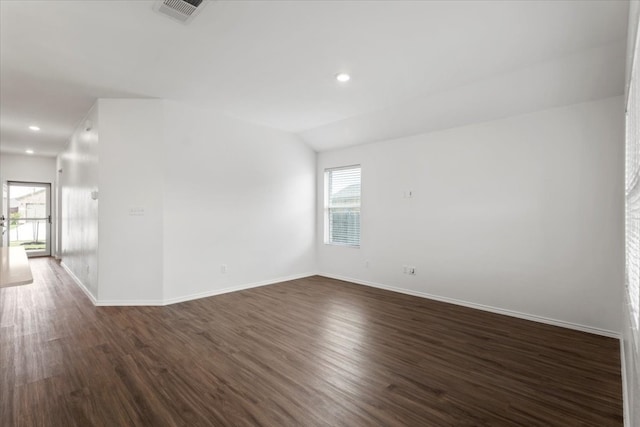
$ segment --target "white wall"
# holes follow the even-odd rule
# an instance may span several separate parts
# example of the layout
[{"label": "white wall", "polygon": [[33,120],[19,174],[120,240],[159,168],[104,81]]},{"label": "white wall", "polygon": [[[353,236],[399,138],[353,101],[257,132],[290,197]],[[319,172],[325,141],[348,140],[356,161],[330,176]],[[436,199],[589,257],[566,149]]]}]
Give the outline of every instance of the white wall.
[{"label": "white wall", "polygon": [[85,118],[92,123],[90,131],[86,131],[85,120],[78,126],[71,138],[67,147],[58,157],[58,169],[62,169],[59,180],[60,190],[60,256],[64,264],[96,299],[98,292],[98,201],[91,198],[91,191],[98,189],[98,109],[95,105]]},{"label": "white wall", "polygon": [[[630,289],[625,289],[625,296],[622,308],[623,316],[622,339],[623,345],[623,373],[625,416],[625,426],[640,426],[640,332],[635,321],[631,301],[632,297]],[[634,0],[630,2],[627,47],[626,95],[628,96],[628,129],[629,147],[635,142],[632,138],[637,138],[637,131],[640,101],[638,97],[639,91],[637,86],[640,82],[640,59],[638,55],[640,48],[637,44],[638,26],[640,19],[640,1]],[[628,227],[627,231],[628,235],[625,245],[628,250],[626,257],[634,257],[633,250],[634,239],[631,235],[633,227]],[[632,222],[633,203],[627,203],[627,221]],[[635,99],[631,98],[630,87],[632,76],[636,86],[634,95]],[[638,259],[628,259],[629,270],[638,263]],[[633,275],[633,271],[627,271],[627,282]],[[629,162],[626,167],[633,167]],[[631,202],[632,198],[630,196],[627,202]]]},{"label": "white wall", "polygon": [[[57,159],[61,174],[61,233],[62,261],[100,304],[160,303],[162,298],[162,121],[162,102],[158,100],[100,99],[74,133],[66,149]],[[98,200],[92,199],[91,191],[98,191]],[[91,124],[91,129],[87,132],[87,119]],[[135,210],[134,215],[130,215],[131,208]]]},{"label": "white wall", "polygon": [[640,21],[640,1],[636,0],[629,0],[629,16],[627,32],[626,60],[625,75],[625,95],[628,95],[631,78],[631,74],[634,56],[635,47],[639,21]]},{"label": "white wall", "polygon": [[630,309],[629,299],[625,297],[625,303],[623,309],[623,326],[622,337],[623,344],[622,349],[623,374],[625,417],[625,426],[640,426],[640,344],[636,338],[637,330],[633,327],[634,323]]},{"label": "white wall", "polygon": [[[273,281],[283,278],[310,274],[315,269],[315,153],[293,135],[172,102],[165,102],[165,148],[166,162],[164,192],[164,264],[165,298],[170,300],[192,295],[212,293],[237,286]],[[220,272],[222,264],[227,265],[227,273]]]},{"label": "white wall", "polygon": [[[450,130],[323,153],[318,155],[318,266],[323,274],[399,288],[405,291],[459,300],[619,333],[623,275],[623,97],[616,97],[599,101],[569,106]],[[323,211],[323,169],[353,164],[362,164],[362,236],[360,249],[326,245],[322,243]],[[403,265],[416,266],[417,276],[403,275]],[[414,190],[414,199],[403,199],[403,190]]]},{"label": "white wall", "polygon": [[0,153],[0,181],[3,183],[7,181],[18,181],[39,182],[55,184],[56,176],[56,163],[55,158],[30,155],[24,155]]},{"label": "white wall", "polygon": [[98,299],[103,303],[117,304],[122,303],[160,303],[162,299],[163,197],[163,121],[162,101],[139,99],[100,99],[99,104],[100,137],[99,152],[99,198],[100,202],[99,221],[100,248],[99,253],[99,284]]},{"label": "white wall", "polygon": [[[125,99],[100,99],[89,118],[95,125],[91,132],[77,131],[59,162],[63,173],[63,262],[89,290],[100,305],[161,304],[258,284],[311,274],[315,271],[315,153],[292,135],[168,101]],[[90,200],[91,190],[99,190],[99,212],[98,201]],[[224,274],[220,269],[222,263],[228,267]]]}]

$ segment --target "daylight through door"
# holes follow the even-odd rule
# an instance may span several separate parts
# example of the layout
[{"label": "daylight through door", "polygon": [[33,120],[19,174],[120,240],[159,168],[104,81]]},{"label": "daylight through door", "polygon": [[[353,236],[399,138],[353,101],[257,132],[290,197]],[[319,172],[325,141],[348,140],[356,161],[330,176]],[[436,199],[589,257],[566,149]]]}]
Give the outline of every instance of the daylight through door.
[{"label": "daylight through door", "polygon": [[19,246],[24,248],[29,256],[48,256],[52,253],[50,249],[51,233],[51,205],[50,201],[51,185],[47,183],[19,182],[9,181],[7,187],[7,196],[5,229],[8,246]]}]

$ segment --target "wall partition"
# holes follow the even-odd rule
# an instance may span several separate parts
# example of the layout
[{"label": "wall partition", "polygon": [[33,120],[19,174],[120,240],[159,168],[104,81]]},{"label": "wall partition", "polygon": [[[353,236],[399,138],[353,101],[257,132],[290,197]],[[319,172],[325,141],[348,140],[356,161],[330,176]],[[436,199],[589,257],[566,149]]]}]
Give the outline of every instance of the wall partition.
[{"label": "wall partition", "polygon": [[626,413],[628,425],[640,425],[640,250],[640,97],[639,47],[636,39],[633,56],[630,82],[627,101],[626,124],[625,210],[626,238],[626,271],[625,280],[626,289],[624,349],[626,390]]}]

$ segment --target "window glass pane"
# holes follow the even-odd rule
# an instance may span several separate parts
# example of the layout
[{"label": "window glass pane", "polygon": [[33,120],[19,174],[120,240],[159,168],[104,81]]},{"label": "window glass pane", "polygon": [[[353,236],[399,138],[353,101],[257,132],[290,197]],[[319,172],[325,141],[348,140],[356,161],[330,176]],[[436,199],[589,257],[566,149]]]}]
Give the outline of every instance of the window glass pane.
[{"label": "window glass pane", "polygon": [[325,211],[326,216],[325,223],[327,230],[325,242],[328,243],[355,246],[360,246],[360,213],[361,191],[361,171],[359,166],[326,170],[327,193]]}]

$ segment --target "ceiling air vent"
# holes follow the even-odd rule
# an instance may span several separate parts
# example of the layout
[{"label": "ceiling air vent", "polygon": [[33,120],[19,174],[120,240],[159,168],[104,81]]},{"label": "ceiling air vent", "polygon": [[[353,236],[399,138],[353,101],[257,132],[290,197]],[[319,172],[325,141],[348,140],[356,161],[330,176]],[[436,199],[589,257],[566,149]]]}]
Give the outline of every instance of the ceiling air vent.
[{"label": "ceiling air vent", "polygon": [[161,0],[156,2],[155,8],[158,12],[168,16],[173,19],[185,23],[190,22],[200,11],[206,4],[206,0]]}]

